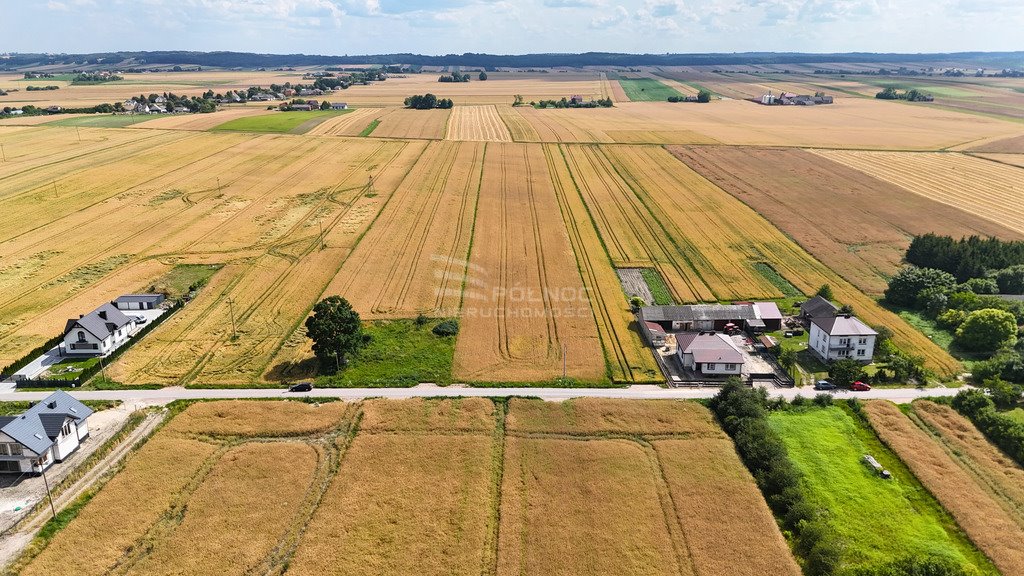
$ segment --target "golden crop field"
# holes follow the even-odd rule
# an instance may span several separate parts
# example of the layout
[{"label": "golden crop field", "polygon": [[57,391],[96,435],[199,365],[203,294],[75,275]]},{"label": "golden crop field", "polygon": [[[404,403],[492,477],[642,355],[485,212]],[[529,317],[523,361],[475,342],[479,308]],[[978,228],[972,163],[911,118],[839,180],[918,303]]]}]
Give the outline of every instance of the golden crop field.
[{"label": "golden crop field", "polygon": [[983,434],[967,419],[950,407],[925,400],[913,402],[913,413],[948,449],[951,454],[985,486],[998,496],[998,500],[1009,513],[1017,518],[1018,522],[1024,524],[1024,470],[1003,452],[987,441]]},{"label": "golden crop field", "polygon": [[1020,206],[1024,201],[1024,169],[961,154],[949,153],[916,153],[837,151],[816,151],[827,158],[896,184],[909,191],[961,209],[967,212],[990,220],[1020,233],[1024,233],[1024,212],[1006,209],[1011,206]]},{"label": "golden crop field", "polygon": [[347,136],[357,136],[376,118],[384,111],[380,108],[368,107],[355,109],[348,113],[329,118],[313,127],[307,134],[314,135]]},{"label": "golden crop field", "polygon": [[504,142],[512,141],[511,134],[499,115],[495,106],[460,106],[453,108],[445,138],[452,140],[485,141]]},{"label": "golden crop field", "polygon": [[324,432],[338,427],[344,418],[351,416],[352,405],[339,401],[316,405],[299,402],[269,402],[253,400],[235,400],[231,401],[205,402],[191,405],[168,425],[168,430],[188,436],[301,436]]},{"label": "golden crop field", "polygon": [[157,116],[153,119],[131,125],[130,128],[141,129],[161,129],[202,131],[209,130],[231,120],[244,117],[263,115],[273,113],[264,107],[248,106],[233,106],[210,114],[185,114],[166,116]]},{"label": "golden crop field", "polygon": [[[23,555],[13,567],[22,574],[53,574],[69,558],[76,558],[76,573],[95,574],[283,573],[294,574],[574,574],[799,575],[799,570],[756,485],[706,407],[690,402],[575,401],[559,404],[517,399],[507,405],[484,399],[372,400],[358,404],[305,406],[306,412],[334,410],[330,423],[283,431],[284,420],[305,421],[293,402],[198,402],[179,414],[142,447],[52,540]],[[262,429],[264,411],[258,404],[285,411]],[[114,502],[132,502],[131,515]]]},{"label": "golden crop field", "polygon": [[367,318],[407,317],[422,313],[432,317],[452,317],[458,315],[473,224],[485,148],[483,143],[432,142],[395,192],[385,208],[327,288],[326,293],[343,295]]},{"label": "golden crop field", "polygon": [[582,282],[551,183],[547,160],[540,146],[493,143],[488,145],[481,185],[461,316],[462,324],[455,351],[454,376],[475,381],[523,381],[551,379],[562,375],[564,365],[567,376],[587,380],[601,379],[605,372],[601,346],[590,301]]},{"label": "golden crop field", "polygon": [[1024,527],[1011,516],[988,490],[974,481],[972,475],[962,468],[940,444],[917,426],[893,404],[881,399],[865,402],[865,411],[879,437],[905,462],[913,473],[952,515],[974,544],[991,559],[1002,572],[1011,574],[1024,565]]},{"label": "golden crop field", "polygon": [[375,119],[380,124],[372,131],[372,136],[382,138],[432,139],[437,140],[445,138],[449,117],[452,110],[417,110],[401,108],[390,108],[382,111]]}]

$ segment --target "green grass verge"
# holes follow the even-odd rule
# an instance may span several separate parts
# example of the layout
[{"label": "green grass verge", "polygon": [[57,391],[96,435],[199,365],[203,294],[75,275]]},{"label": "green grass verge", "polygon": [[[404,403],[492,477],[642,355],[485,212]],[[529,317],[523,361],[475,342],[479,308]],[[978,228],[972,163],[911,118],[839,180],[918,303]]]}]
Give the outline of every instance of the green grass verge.
[{"label": "green grass verge", "polygon": [[204,285],[215,273],[221,269],[222,265],[218,264],[180,264],[175,266],[162,277],[145,289],[152,292],[158,291],[167,293],[169,298],[178,298],[188,293],[190,287],[197,284]]},{"label": "green grass verge", "polygon": [[[802,473],[812,503],[827,510],[831,525],[844,545],[843,558],[844,566],[875,566],[909,555],[938,555],[987,571],[991,566],[960,532],[952,518],[924,488],[897,457],[882,444],[870,429],[847,411],[837,407],[821,408],[814,407],[773,412],[768,421],[783,439],[790,457]],[[860,460],[866,454],[872,455],[893,474],[893,479],[887,481],[880,478]]]},{"label": "green grass verge", "polygon": [[618,81],[631,101],[666,101],[670,96],[683,97],[684,95],[672,87],[668,86],[657,80],[650,78],[638,78],[630,79],[620,78]]},{"label": "green grass verge", "polygon": [[659,273],[655,269],[647,268],[641,268],[641,274],[651,293],[654,299],[654,304],[659,305],[671,305],[675,302],[667,285]]},{"label": "green grass verge", "polygon": [[380,119],[375,119],[370,122],[368,126],[361,131],[358,136],[361,137],[367,137],[378,127],[380,123]]},{"label": "green grass verge", "polygon": [[440,337],[432,333],[432,328],[443,320],[437,319],[420,326],[410,319],[369,322],[365,328],[372,340],[350,361],[349,366],[337,375],[320,377],[316,382],[317,386],[330,387],[410,387],[425,381],[444,385],[452,383],[452,364],[456,337]]},{"label": "green grass verge", "polygon": [[779,273],[769,264],[765,262],[755,262],[751,266],[763,277],[782,292],[785,297],[800,297],[804,294]]},{"label": "green grass verge", "polygon": [[265,133],[302,133],[296,130],[307,130],[315,124],[307,125],[311,121],[318,120],[322,122],[327,118],[351,112],[350,110],[330,110],[274,112],[268,114],[238,118],[225,122],[211,129],[217,131],[258,132]]},{"label": "green grass verge", "polygon": [[124,127],[158,118],[161,115],[127,115],[100,114],[61,119],[51,122],[47,122],[46,125],[51,126],[82,127],[117,128]]},{"label": "green grass verge", "polygon": [[[6,401],[0,403],[0,416],[16,415],[22,413],[28,409],[31,403],[28,401]],[[95,411],[99,411],[112,408],[119,405],[121,401],[111,400],[85,400],[81,402]]]}]

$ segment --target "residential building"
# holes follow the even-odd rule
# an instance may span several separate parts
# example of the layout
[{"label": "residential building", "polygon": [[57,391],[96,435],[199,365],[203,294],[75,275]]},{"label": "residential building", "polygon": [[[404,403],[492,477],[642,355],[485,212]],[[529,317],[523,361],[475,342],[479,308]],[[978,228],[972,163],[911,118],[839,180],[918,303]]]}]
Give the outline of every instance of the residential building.
[{"label": "residential building", "polygon": [[650,341],[652,340],[648,323],[654,323],[664,331],[722,331],[733,328],[744,329],[753,332],[771,331],[781,329],[782,315],[777,306],[771,302],[745,302],[730,304],[704,304],[673,306],[649,306],[641,308],[640,313],[641,326]]},{"label": "residential building", "polygon": [[869,364],[872,360],[875,341],[878,333],[874,330],[852,315],[813,317],[810,322],[809,345],[818,357],[825,361],[831,361],[843,359],[852,359]]},{"label": "residential building", "polygon": [[127,316],[113,304],[107,303],[88,314],[67,321],[64,333],[64,339],[60,346],[60,355],[105,355],[117,348],[133,333],[137,325],[135,318]]},{"label": "residential building", "polygon": [[164,294],[126,294],[115,299],[113,303],[118,310],[138,310],[157,309],[165,300]]},{"label": "residential building", "polygon": [[336,102],[331,104],[331,108],[334,110],[344,110],[348,109],[348,104],[343,102],[339,103]]},{"label": "residential building", "polygon": [[729,336],[725,334],[714,332],[701,332],[681,334],[676,335],[677,347],[677,353],[684,368],[710,376],[737,376],[742,374],[744,362],[744,356]]},{"label": "residential building", "polygon": [[89,408],[63,391],[57,391],[18,416],[0,416],[0,473],[41,473],[55,462],[61,462],[74,452],[89,435],[87,419],[94,412]]}]

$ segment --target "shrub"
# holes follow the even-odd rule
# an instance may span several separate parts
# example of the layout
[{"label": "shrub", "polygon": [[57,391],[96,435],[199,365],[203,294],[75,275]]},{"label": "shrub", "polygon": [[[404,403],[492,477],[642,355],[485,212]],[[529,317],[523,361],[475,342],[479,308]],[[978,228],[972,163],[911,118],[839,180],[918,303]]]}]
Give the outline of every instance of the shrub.
[{"label": "shrub", "polygon": [[946,292],[952,292],[956,285],[956,280],[954,276],[945,271],[929,268],[921,268],[908,266],[899,270],[890,281],[885,293],[885,299],[892,304],[910,307],[915,305],[919,294],[924,290],[930,288],[937,288]]},{"label": "shrub", "polygon": [[1024,265],[1016,265],[998,271],[996,274],[996,280],[1000,294],[1024,294]]},{"label": "shrub", "polygon": [[963,288],[976,294],[985,294],[987,295],[999,293],[1000,288],[995,279],[989,278],[969,278],[962,286]]},{"label": "shrub", "polygon": [[814,403],[818,406],[825,408],[831,406],[833,402],[833,395],[828,393],[818,393],[814,398]]},{"label": "shrub", "polygon": [[436,325],[431,331],[436,335],[442,337],[451,337],[457,335],[459,330],[459,324],[457,320],[444,320]]},{"label": "shrub", "polygon": [[1005,345],[1012,345],[1016,342],[1017,324],[1016,317],[1011,313],[1002,310],[990,309],[983,309],[969,313],[956,332],[956,341],[958,345],[969,350],[988,352],[994,351]]}]

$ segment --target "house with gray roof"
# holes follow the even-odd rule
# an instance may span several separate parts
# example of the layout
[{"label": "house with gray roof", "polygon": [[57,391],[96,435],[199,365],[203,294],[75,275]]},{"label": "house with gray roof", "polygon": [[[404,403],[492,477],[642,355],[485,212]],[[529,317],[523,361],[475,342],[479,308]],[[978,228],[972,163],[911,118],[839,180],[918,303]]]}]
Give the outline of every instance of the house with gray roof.
[{"label": "house with gray roof", "polygon": [[684,368],[710,376],[737,376],[743,373],[744,355],[728,335],[720,333],[701,333],[676,334],[677,348],[677,353]]},{"label": "house with gray roof", "polygon": [[834,317],[838,311],[838,307],[827,299],[820,296],[815,296],[800,305],[800,314],[802,319],[809,320],[818,317]]},{"label": "house with gray roof", "polygon": [[0,473],[30,474],[43,472],[55,462],[61,462],[74,452],[89,435],[87,419],[94,411],[63,391],[57,391],[19,415],[0,417]]},{"label": "house with gray roof", "polygon": [[64,331],[64,338],[60,346],[60,355],[77,356],[91,356],[106,355],[124,343],[137,327],[136,317],[127,316],[112,303],[106,303],[88,314],[67,321]]},{"label": "house with gray roof", "polygon": [[853,359],[865,363],[872,362],[875,341],[878,333],[854,316],[848,315],[815,317],[811,319],[808,345],[822,361],[831,361],[843,359]]}]

